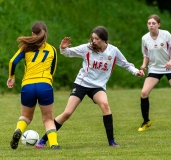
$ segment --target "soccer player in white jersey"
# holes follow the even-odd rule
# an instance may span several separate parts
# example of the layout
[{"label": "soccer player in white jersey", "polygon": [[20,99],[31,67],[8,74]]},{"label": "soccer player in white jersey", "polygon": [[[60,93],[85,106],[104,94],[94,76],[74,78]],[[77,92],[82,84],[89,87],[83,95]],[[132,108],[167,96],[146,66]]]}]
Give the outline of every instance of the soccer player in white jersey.
[{"label": "soccer player in white jersey", "polygon": [[149,95],[152,90],[154,87],[160,80],[164,75],[166,76],[171,86],[171,36],[169,32],[168,31],[159,29],[160,25],[160,19],[158,15],[153,15],[149,16],[147,21],[147,25],[149,32],[142,37],[142,49],[143,57],[144,57],[142,66],[139,68],[145,71],[146,70],[146,66],[148,63],[148,74],[145,80],[141,93],[141,110],[142,116],[144,121],[143,122],[138,130],[138,131],[142,131],[146,130],[146,128],[151,126],[151,122],[149,118],[149,105],[150,107],[149,100]]},{"label": "soccer player in white jersey", "polygon": [[[70,45],[70,37],[65,37],[61,42],[60,46],[60,50],[61,54],[67,57],[78,57],[83,59],[83,65],[78,74],[76,78],[67,104],[65,109],[63,113],[56,117],[54,121],[58,131],[62,125],[72,114],[83,99],[86,94],[92,99],[94,103],[98,104],[102,111],[103,121],[107,136],[109,146],[113,146],[114,147],[119,145],[114,141],[113,124],[113,120],[112,115],[105,90],[106,90],[106,84],[114,68],[115,64],[120,66],[124,68],[130,72],[134,75],[142,77],[144,76],[143,70],[139,70],[135,68],[133,64],[129,63],[123,55],[118,48],[108,43],[108,33],[106,29],[102,26],[97,26],[99,27],[94,28],[91,34],[90,43],[81,45],[76,47],[68,48]],[[38,148],[43,148],[47,140],[46,133],[35,146]]]}]

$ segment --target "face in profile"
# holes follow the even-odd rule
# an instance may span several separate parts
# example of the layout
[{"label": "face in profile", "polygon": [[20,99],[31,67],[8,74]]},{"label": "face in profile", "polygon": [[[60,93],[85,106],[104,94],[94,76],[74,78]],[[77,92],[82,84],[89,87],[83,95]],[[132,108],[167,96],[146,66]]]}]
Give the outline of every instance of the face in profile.
[{"label": "face in profile", "polygon": [[92,33],[91,39],[94,47],[99,48],[99,49],[102,48],[103,44],[104,46],[105,41],[104,41],[98,37],[99,36],[95,33]]}]

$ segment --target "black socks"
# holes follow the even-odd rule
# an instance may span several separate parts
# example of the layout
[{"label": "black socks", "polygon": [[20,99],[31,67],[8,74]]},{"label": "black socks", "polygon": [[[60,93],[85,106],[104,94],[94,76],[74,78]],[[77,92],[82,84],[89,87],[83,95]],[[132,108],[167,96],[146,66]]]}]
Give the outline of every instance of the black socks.
[{"label": "black socks", "polygon": [[149,101],[148,96],[147,98],[143,98],[145,99],[141,98],[141,110],[142,116],[144,120],[144,122],[148,122],[149,120]]},{"label": "black socks", "polygon": [[103,116],[103,121],[106,131],[106,133],[108,141],[114,140],[113,127],[113,119],[112,114],[108,115]]}]

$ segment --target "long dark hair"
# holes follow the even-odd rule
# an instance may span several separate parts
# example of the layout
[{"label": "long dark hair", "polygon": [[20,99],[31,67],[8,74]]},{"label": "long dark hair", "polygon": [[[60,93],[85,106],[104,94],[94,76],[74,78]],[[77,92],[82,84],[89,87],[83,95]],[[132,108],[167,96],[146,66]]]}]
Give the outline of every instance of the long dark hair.
[{"label": "long dark hair", "polygon": [[38,21],[36,22],[32,25],[32,32],[35,33],[31,36],[22,36],[17,39],[18,43],[19,43],[19,47],[23,53],[24,52],[33,51],[38,49],[39,48],[46,42],[47,38],[47,28],[44,22]]},{"label": "long dark hair", "polygon": [[94,28],[91,33],[89,41],[90,43],[89,47],[88,45],[89,49],[90,49],[95,52],[98,52],[99,50],[100,49],[96,47],[92,42],[92,35],[93,33],[97,34],[97,35],[100,39],[104,40],[107,45],[108,41],[108,32],[106,28],[102,26],[98,26]]}]

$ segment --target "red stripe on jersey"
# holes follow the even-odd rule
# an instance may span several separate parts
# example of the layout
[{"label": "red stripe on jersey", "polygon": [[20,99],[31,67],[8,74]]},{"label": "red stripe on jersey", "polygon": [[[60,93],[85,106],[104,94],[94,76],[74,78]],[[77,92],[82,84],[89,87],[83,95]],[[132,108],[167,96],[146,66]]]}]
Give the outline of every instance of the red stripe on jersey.
[{"label": "red stripe on jersey", "polygon": [[167,50],[169,50],[169,46],[168,42],[166,42]]},{"label": "red stripe on jersey", "polygon": [[166,42],[166,45],[168,53],[169,58],[170,58],[170,54],[171,50],[170,46],[168,42]]},{"label": "red stripe on jersey", "polygon": [[115,56],[113,63],[111,73],[112,75],[112,71],[113,72],[116,61],[116,57]]},{"label": "red stripe on jersey", "polygon": [[148,51],[148,49],[145,45],[144,50],[144,52],[147,53]]},{"label": "red stripe on jersey", "polygon": [[89,51],[86,55],[88,65],[87,67],[87,71],[88,73],[88,69],[90,64],[90,54]]}]

